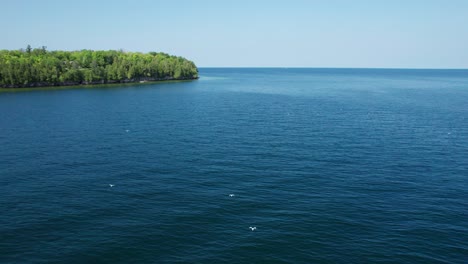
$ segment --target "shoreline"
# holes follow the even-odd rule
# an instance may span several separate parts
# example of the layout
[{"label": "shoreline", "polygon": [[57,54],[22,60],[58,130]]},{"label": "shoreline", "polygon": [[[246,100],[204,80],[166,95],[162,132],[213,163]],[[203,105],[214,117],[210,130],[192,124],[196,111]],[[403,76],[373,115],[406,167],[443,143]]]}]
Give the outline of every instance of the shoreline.
[{"label": "shoreline", "polygon": [[108,81],[100,80],[102,81],[85,82],[87,81],[77,82],[71,82],[53,83],[41,82],[33,83],[26,85],[8,85],[0,86],[0,90],[4,91],[15,90],[23,90],[25,89],[30,90],[45,88],[52,88],[75,87],[98,86],[116,85],[123,84],[141,84],[150,83],[169,82],[186,81],[195,80],[199,79],[198,75],[197,77],[181,78],[174,78],[170,77],[164,78],[149,78],[127,79],[117,81],[113,80]]},{"label": "shoreline", "polygon": [[120,82],[116,81],[108,82],[76,83],[64,85],[33,86],[11,87],[0,87],[0,93],[5,92],[16,92],[29,91],[52,90],[68,89],[79,88],[108,88],[122,86],[145,85],[154,84],[173,83],[195,81],[201,77],[195,77],[193,78],[180,78],[176,79],[172,78],[161,79],[149,80],[135,80],[133,81],[127,80]]}]

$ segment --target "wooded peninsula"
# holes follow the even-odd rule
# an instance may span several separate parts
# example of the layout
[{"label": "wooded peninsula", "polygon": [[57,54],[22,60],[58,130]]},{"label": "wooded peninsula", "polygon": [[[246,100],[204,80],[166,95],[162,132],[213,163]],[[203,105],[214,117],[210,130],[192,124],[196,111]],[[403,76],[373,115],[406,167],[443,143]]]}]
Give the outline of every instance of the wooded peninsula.
[{"label": "wooded peninsula", "polygon": [[84,50],[76,51],[49,51],[44,47],[33,49],[28,45],[27,49],[15,50],[0,50],[0,87],[7,88],[58,86],[117,83],[143,82],[152,81],[198,79],[198,70],[193,62],[181,57],[172,56],[165,53],[151,52],[147,53],[116,51],[115,50],[103,51]]}]

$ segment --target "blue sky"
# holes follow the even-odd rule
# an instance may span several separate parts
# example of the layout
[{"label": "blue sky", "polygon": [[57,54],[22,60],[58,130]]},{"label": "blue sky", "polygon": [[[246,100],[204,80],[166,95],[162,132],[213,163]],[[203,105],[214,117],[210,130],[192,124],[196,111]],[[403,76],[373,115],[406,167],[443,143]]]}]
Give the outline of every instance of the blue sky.
[{"label": "blue sky", "polygon": [[133,1],[115,0],[111,1],[85,0],[74,1],[58,0],[0,0],[1,7],[0,24],[0,49],[18,49],[30,44],[34,47],[46,46],[50,49],[74,50],[79,49],[122,49],[130,51],[161,51],[189,58],[202,67],[359,67],[398,68],[468,68],[468,0],[329,0],[235,1],[195,0],[161,1],[155,0]]}]

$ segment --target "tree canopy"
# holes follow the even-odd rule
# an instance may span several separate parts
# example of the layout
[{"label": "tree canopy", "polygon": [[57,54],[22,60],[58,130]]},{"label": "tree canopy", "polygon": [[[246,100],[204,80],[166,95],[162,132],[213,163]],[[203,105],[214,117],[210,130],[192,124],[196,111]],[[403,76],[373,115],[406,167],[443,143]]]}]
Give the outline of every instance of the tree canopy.
[{"label": "tree canopy", "polygon": [[140,81],[193,79],[198,77],[198,70],[193,62],[181,57],[172,56],[165,53],[151,52],[147,53],[116,51],[115,50],[103,51],[84,50],[78,51],[47,51],[46,47],[32,49],[28,44],[27,49],[15,50],[0,50],[0,87],[29,87],[36,86],[103,83],[129,82]]}]

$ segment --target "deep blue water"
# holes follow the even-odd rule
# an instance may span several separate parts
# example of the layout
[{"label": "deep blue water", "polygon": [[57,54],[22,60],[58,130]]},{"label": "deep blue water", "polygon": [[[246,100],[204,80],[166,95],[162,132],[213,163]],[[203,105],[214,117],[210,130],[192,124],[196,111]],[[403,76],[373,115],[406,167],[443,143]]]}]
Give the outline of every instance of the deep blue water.
[{"label": "deep blue water", "polygon": [[280,263],[468,263],[468,71],[454,70],[288,69],[201,69],[201,80],[191,82],[18,92],[0,94],[0,263],[6,263]]}]

